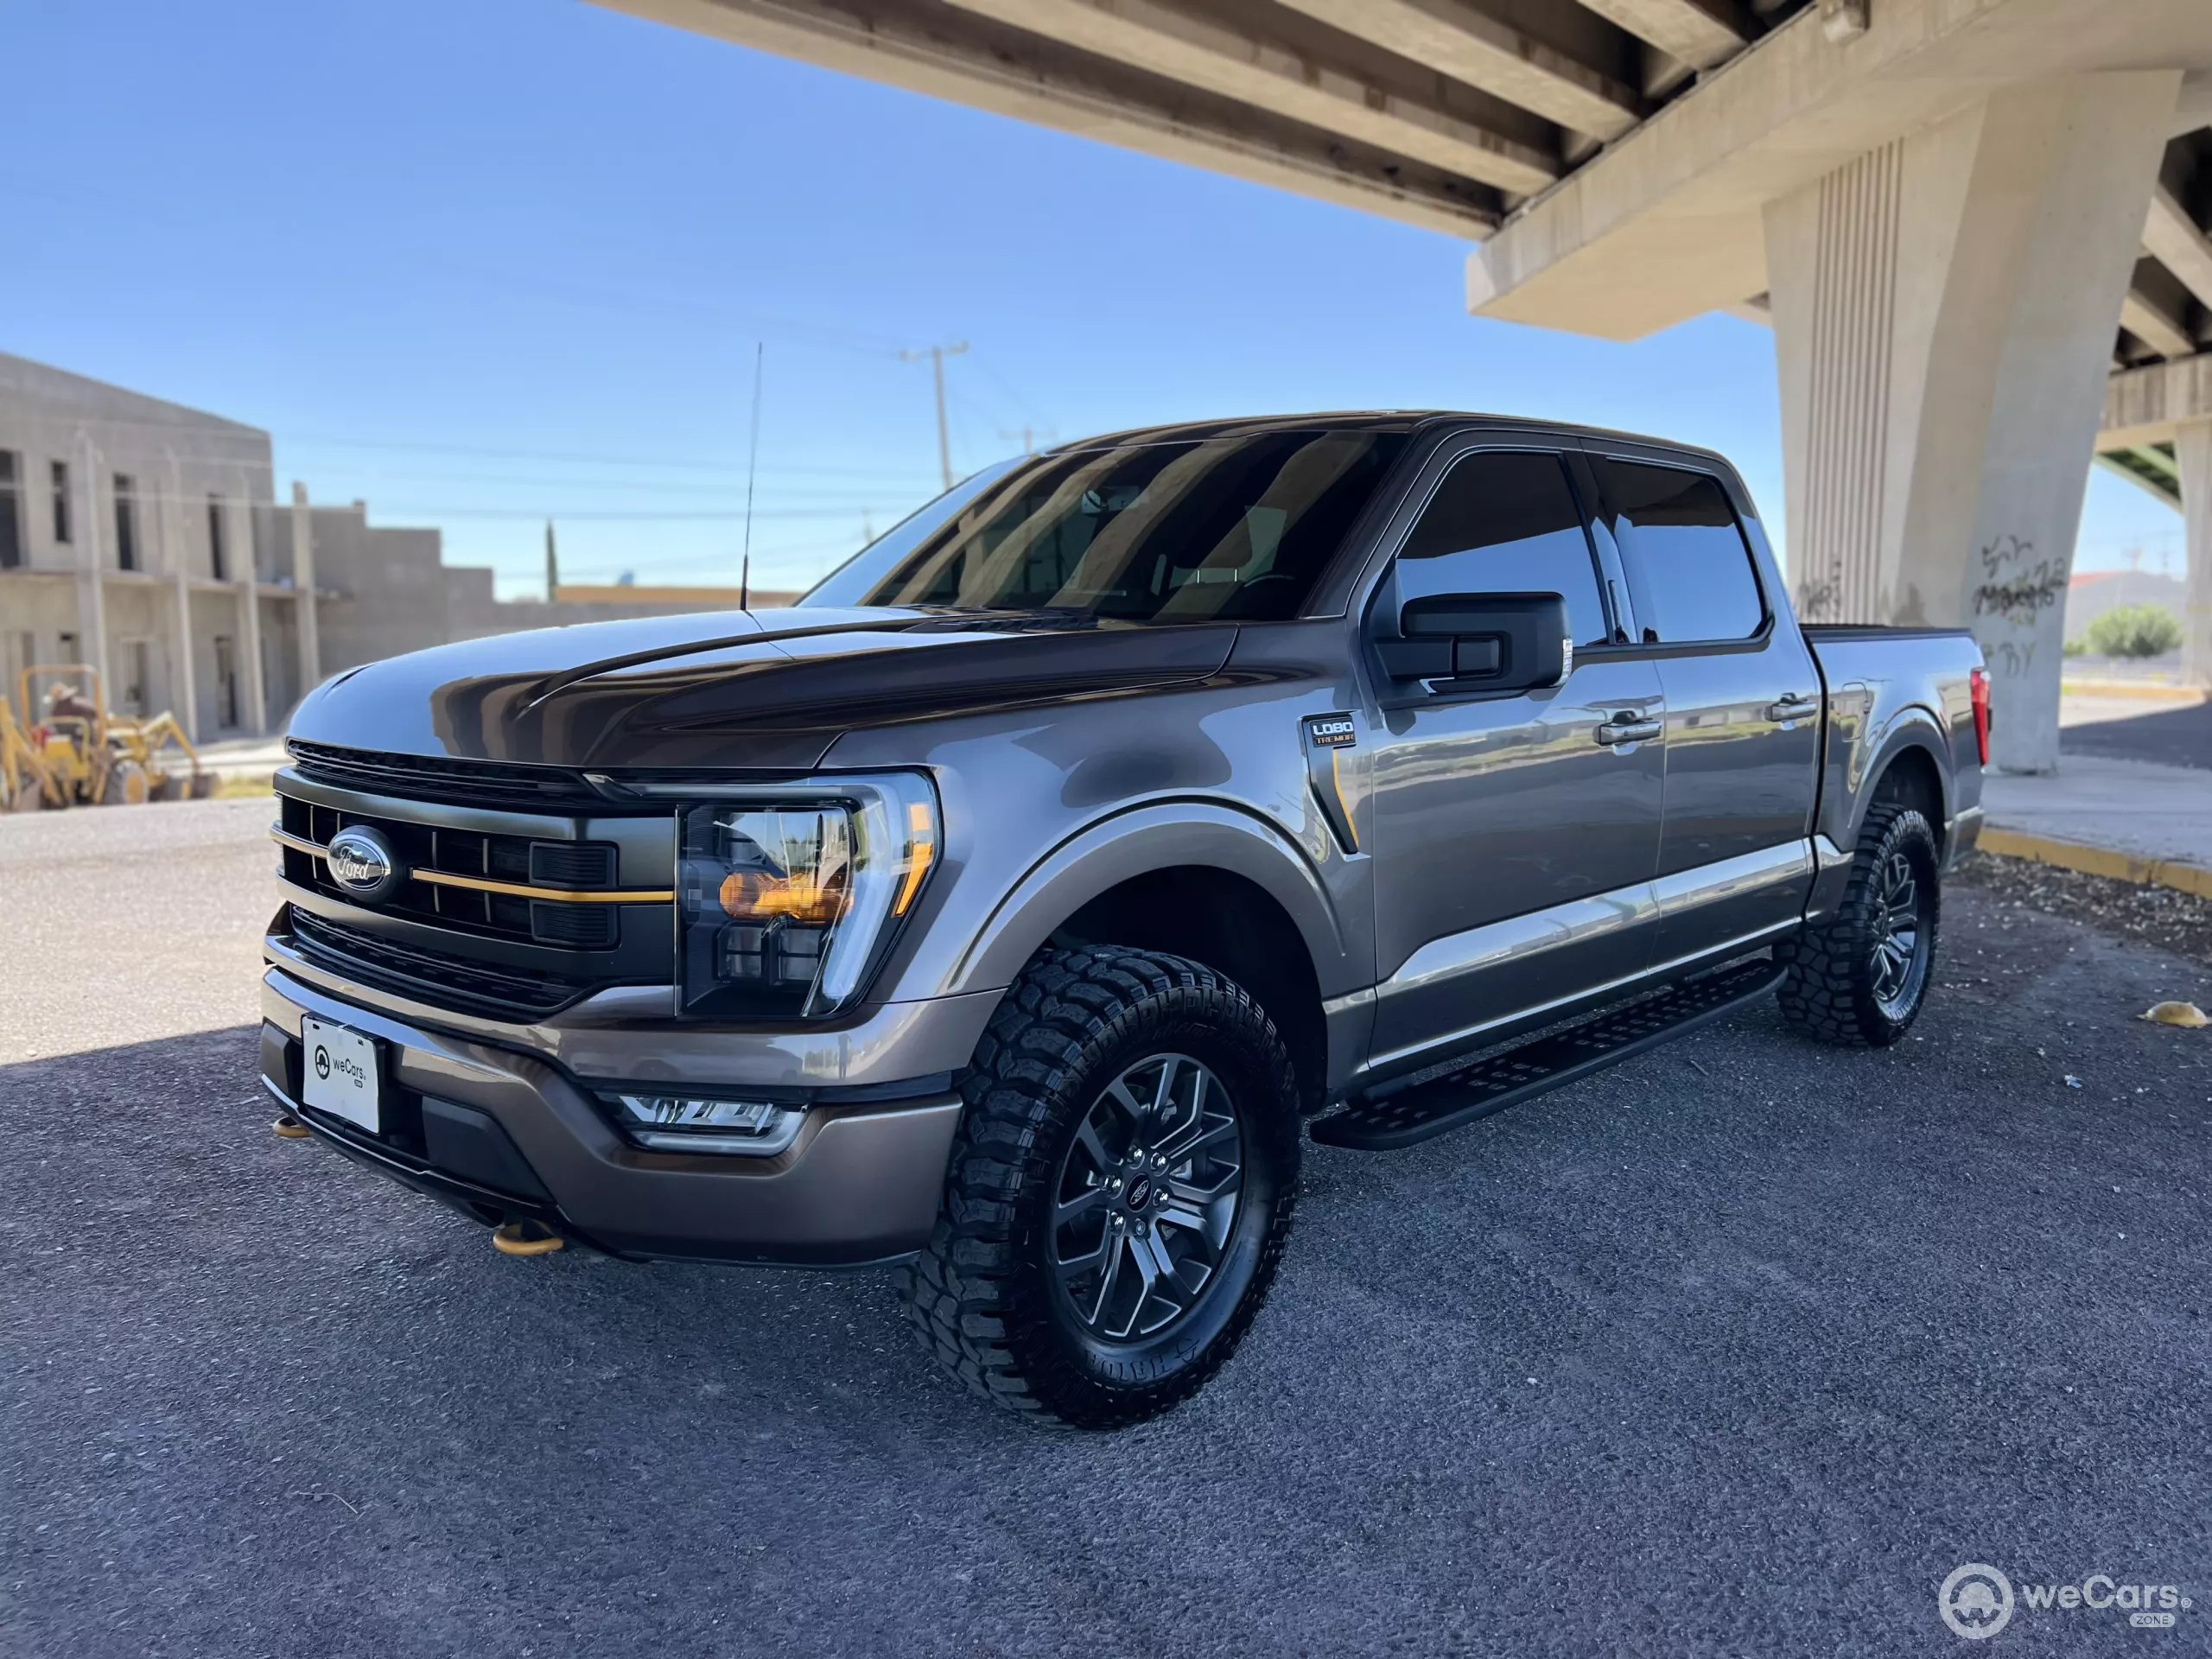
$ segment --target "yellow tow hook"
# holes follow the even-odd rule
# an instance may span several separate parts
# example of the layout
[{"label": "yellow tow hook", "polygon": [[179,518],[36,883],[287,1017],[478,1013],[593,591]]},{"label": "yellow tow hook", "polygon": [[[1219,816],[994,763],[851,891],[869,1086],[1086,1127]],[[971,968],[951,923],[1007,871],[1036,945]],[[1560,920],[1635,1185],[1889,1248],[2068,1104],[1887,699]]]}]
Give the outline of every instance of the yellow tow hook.
[{"label": "yellow tow hook", "polygon": [[511,1221],[498,1227],[493,1233],[493,1245],[499,1253],[512,1256],[526,1257],[544,1255],[560,1250],[566,1243],[563,1237],[533,1221]]},{"label": "yellow tow hook", "polygon": [[309,1138],[311,1132],[296,1116],[288,1111],[283,1113],[271,1124],[272,1132],[280,1138],[295,1139]]}]

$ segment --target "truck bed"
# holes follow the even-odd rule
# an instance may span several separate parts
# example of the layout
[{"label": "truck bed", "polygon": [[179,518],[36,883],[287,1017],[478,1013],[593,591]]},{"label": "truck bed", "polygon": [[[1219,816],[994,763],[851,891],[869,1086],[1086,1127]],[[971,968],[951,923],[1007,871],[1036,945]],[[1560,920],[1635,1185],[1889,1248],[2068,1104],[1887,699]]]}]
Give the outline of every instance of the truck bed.
[{"label": "truck bed", "polygon": [[1903,730],[1910,726],[1935,728],[1935,741],[1948,759],[1942,769],[1946,798],[1938,834],[1946,833],[1959,814],[1980,805],[1981,771],[1974,731],[1970,676],[1983,662],[1979,646],[1967,629],[1853,625],[1805,625],[1802,630],[1823,680],[1827,719],[1817,828],[1840,849],[1852,846],[1863,784]]}]

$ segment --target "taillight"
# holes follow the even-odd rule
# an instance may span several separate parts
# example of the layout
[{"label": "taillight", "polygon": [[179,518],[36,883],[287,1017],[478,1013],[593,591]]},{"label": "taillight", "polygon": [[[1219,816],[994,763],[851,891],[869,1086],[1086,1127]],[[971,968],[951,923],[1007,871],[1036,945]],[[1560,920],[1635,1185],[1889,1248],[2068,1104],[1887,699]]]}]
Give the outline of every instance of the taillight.
[{"label": "taillight", "polygon": [[1970,678],[1970,696],[1979,761],[1985,767],[1989,762],[1991,723],[1990,679],[1985,668],[1977,667],[1972,670]]}]

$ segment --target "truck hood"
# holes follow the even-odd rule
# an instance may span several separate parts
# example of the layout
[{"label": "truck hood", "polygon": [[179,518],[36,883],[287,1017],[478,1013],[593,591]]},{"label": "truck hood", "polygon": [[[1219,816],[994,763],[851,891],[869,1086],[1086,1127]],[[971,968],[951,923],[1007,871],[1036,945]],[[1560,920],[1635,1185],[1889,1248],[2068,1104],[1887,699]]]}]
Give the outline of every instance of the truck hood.
[{"label": "truck hood", "polygon": [[373,663],[329,679],[298,706],[288,734],[302,741],[384,753],[594,768],[704,766],[801,772],[817,765],[845,731],[1086,697],[1128,695],[1205,679],[1223,669],[1236,642],[1235,626],[1116,627],[1054,613],[804,607],[621,620],[485,637]]}]

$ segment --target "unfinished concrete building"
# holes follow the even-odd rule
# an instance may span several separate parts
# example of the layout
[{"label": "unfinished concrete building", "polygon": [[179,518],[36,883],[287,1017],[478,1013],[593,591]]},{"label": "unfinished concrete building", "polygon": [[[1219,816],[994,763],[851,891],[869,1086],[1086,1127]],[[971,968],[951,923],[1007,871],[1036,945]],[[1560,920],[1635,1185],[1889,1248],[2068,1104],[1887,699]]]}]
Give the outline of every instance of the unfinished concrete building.
[{"label": "unfinished concrete building", "polygon": [[[480,635],[584,621],[715,608],[715,589],[602,589],[556,601],[496,599],[491,569],[444,565],[438,530],[372,526],[366,505],[311,507],[298,485],[289,503],[276,500],[269,432],[20,358],[0,354],[0,661],[10,699],[22,671],[35,664],[88,662],[100,670],[114,709],[139,715],[172,709],[196,742],[277,731],[302,695],[327,675],[385,656]],[[787,602],[790,594],[754,594],[755,604]]]},{"label": "unfinished concrete building", "polygon": [[299,598],[287,547],[271,544],[272,451],[266,431],[15,357],[0,355],[0,636],[11,696],[20,671],[35,663],[89,662],[100,670],[115,708],[137,714],[172,708],[190,729],[204,734],[257,732],[298,698],[303,683]]}]

